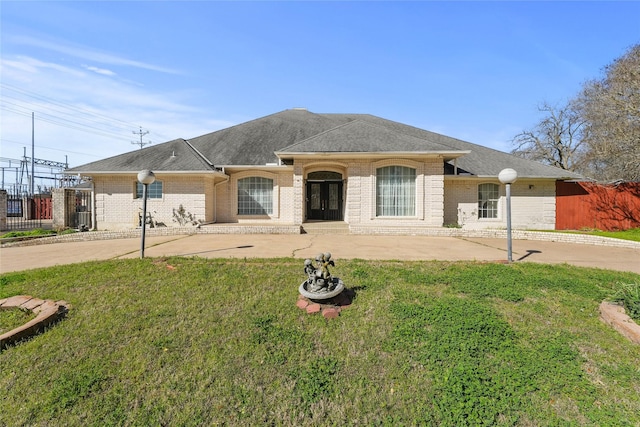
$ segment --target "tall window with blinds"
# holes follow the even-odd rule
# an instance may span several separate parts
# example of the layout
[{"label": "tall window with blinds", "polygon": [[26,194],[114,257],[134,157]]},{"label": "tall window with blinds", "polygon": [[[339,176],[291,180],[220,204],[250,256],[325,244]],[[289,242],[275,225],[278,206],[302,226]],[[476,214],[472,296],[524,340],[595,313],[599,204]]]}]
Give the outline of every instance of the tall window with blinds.
[{"label": "tall window with blinds", "polygon": [[416,170],[412,168],[401,166],[388,166],[377,169],[376,180],[376,216],[415,216],[416,208]]}]

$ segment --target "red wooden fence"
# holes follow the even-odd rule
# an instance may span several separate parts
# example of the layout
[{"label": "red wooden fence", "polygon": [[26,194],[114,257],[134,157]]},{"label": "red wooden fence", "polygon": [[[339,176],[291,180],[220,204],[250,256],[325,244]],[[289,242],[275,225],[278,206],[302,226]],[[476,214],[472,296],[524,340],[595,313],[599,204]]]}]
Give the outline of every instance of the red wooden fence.
[{"label": "red wooden fence", "polygon": [[32,201],[31,208],[32,209],[31,214],[31,219],[52,219],[52,199],[50,195],[35,195]]},{"label": "red wooden fence", "polygon": [[623,230],[640,227],[640,182],[629,182],[607,185],[598,184],[587,182],[565,182],[557,181],[556,186],[556,230],[596,229],[610,231],[617,230]]}]

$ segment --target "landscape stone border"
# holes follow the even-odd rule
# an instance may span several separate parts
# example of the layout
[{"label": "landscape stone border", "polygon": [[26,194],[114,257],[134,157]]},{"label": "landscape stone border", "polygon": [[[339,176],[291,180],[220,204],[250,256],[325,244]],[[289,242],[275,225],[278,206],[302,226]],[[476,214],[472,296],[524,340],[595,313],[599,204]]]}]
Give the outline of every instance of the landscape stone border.
[{"label": "landscape stone border", "polygon": [[31,311],[36,314],[36,317],[23,325],[5,333],[0,336],[0,351],[10,345],[37,334],[53,323],[64,317],[70,308],[70,305],[65,301],[44,300],[24,295],[20,295],[2,299],[0,299],[0,310],[17,308]]},{"label": "landscape stone border", "polygon": [[[372,227],[349,225],[349,234],[376,235],[396,235],[467,238],[506,238],[506,230],[500,229],[483,229],[479,230],[438,227]],[[199,227],[163,227],[146,230],[146,237],[204,234],[301,234],[302,226],[287,225],[259,226],[230,224],[212,224]],[[544,241],[636,249],[640,249],[640,242],[593,235],[565,232],[512,230],[512,239],[517,240]],[[141,229],[129,229],[116,231],[93,231],[34,238],[12,238],[0,239],[0,247],[26,246],[55,243],[90,241],[140,237]]]},{"label": "landscape stone border", "polygon": [[325,319],[330,319],[337,318],[340,314],[341,310],[349,307],[352,303],[356,293],[352,290],[346,288],[340,294],[332,298],[320,302],[312,300],[300,294],[296,303],[296,306],[301,309],[306,311],[307,314],[321,313]]},{"label": "landscape stone border", "polygon": [[620,305],[605,301],[599,305],[600,316],[601,320],[612,327],[624,336],[636,344],[640,344],[640,325],[636,324],[625,312],[624,308]]}]

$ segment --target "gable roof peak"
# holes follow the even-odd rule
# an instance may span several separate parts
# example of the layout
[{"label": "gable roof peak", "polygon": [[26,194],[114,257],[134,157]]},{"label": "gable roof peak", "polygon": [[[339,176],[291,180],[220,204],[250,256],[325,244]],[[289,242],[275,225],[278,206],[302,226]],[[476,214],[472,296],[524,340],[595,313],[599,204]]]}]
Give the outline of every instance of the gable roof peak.
[{"label": "gable roof peak", "polygon": [[288,146],[275,153],[279,155],[299,153],[399,153],[415,154],[420,153],[446,153],[457,156],[467,153],[463,150],[455,149],[419,136],[413,136],[380,124],[355,118]]}]

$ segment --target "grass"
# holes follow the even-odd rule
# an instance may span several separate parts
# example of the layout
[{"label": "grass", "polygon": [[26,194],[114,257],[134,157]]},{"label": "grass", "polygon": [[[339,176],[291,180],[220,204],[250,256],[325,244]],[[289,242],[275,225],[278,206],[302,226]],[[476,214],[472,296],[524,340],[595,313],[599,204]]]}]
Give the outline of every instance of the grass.
[{"label": "grass", "polygon": [[636,241],[640,241],[640,228],[631,229],[622,231],[603,231],[597,230],[589,232],[589,234],[599,235],[600,236],[616,238],[620,239]]},{"label": "grass", "polygon": [[640,228],[635,228],[633,229],[618,231],[587,230],[574,231],[562,230],[556,232],[566,233],[585,234],[607,237],[640,242]]},{"label": "grass", "polygon": [[47,236],[56,234],[54,231],[42,229],[33,229],[26,231],[12,231],[1,235],[0,238],[6,238],[27,237],[34,237]]},{"label": "grass", "polygon": [[58,231],[54,230],[47,230],[39,228],[25,231],[13,231],[0,235],[0,239],[30,238],[45,237],[56,235],[60,235],[71,234],[77,231],[73,229],[66,229]]},{"label": "grass", "polygon": [[636,321],[640,323],[640,281],[635,283],[629,283],[621,284],[614,292],[609,299],[614,302],[620,303],[625,309],[626,314]]},{"label": "grass", "polygon": [[220,260],[189,258],[146,259],[94,262],[0,275],[0,298],[20,294],[68,301],[73,306],[66,319],[39,336],[0,352],[1,425],[91,426],[96,425],[280,425],[284,426],[353,425],[529,426],[534,425],[601,425],[634,426],[640,424],[640,353],[637,347],[598,319],[598,305],[622,283],[639,282],[640,275],[558,265],[427,262],[397,262],[339,261],[333,270],[356,295],[353,304],[331,321],[296,308],[297,286],[304,278],[300,259]]},{"label": "grass", "polygon": [[0,335],[10,331],[28,322],[36,316],[30,311],[26,310],[22,310],[18,308],[6,308],[4,309],[0,309]]}]

